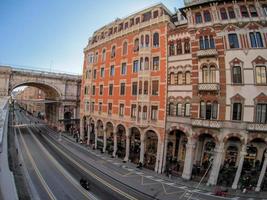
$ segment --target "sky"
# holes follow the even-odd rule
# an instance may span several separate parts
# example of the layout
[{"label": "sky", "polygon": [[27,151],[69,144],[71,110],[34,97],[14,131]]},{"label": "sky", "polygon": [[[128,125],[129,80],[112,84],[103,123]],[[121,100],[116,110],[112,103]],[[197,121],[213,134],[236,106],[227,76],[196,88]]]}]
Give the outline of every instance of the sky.
[{"label": "sky", "polygon": [[76,74],[82,74],[83,54],[83,48],[87,45],[89,37],[93,34],[94,31],[111,22],[117,18],[122,18],[142,9],[155,4],[161,2],[173,13],[175,7],[179,8],[183,6],[183,0],[163,0],[159,1],[155,0],[0,0],[0,65],[8,65],[23,68],[38,69],[42,69],[60,72],[66,72]]}]

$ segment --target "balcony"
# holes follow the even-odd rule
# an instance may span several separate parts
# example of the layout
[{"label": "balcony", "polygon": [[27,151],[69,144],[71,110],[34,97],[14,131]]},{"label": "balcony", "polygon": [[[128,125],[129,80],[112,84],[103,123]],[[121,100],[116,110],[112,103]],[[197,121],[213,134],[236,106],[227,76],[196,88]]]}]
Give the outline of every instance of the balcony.
[{"label": "balcony", "polygon": [[217,83],[199,83],[198,86],[198,90],[201,91],[213,91],[218,92],[220,89],[220,85]]},{"label": "balcony", "polygon": [[252,123],[248,123],[247,126],[247,130],[250,131],[262,131],[266,132],[267,130],[267,124]]},{"label": "balcony", "polygon": [[202,58],[205,57],[211,57],[219,55],[218,54],[217,50],[215,49],[202,49],[204,50],[199,50],[197,53],[197,57],[201,58],[202,56]]},{"label": "balcony", "polygon": [[192,119],[192,126],[198,127],[202,127],[215,128],[217,129],[222,127],[222,122],[220,121],[214,120],[210,120],[196,119]]}]

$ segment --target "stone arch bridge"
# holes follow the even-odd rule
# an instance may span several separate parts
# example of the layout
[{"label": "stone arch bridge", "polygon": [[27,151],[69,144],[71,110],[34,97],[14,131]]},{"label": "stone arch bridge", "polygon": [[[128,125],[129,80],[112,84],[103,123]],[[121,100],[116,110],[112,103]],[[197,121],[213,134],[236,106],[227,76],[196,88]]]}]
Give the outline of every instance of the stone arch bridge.
[{"label": "stone arch bridge", "polygon": [[81,76],[77,75],[72,75],[64,73],[59,73],[43,71],[16,68],[8,66],[0,66],[0,96],[10,96],[12,91],[16,88],[22,86],[30,86],[35,87],[44,91],[46,100],[45,109],[47,122],[51,125],[58,128],[66,128],[66,124],[76,127],[79,125],[80,95],[81,80]]}]

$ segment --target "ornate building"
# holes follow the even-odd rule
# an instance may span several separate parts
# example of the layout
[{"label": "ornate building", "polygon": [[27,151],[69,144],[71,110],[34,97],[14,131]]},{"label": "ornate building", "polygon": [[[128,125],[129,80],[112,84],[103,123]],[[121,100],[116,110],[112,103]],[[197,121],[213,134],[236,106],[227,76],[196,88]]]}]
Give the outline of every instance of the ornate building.
[{"label": "ornate building", "polygon": [[[186,1],[184,7],[172,15],[162,4],[160,4],[133,15],[125,19],[116,21],[95,32],[88,45],[85,49],[84,78],[83,82],[81,114],[84,119],[81,125],[83,131],[88,131],[90,138],[94,137],[94,143],[102,143],[105,151],[110,137],[110,147],[114,147],[113,156],[120,150],[125,161],[130,160],[134,162],[137,158],[149,168],[153,168],[159,173],[167,169],[172,171],[174,175],[181,176],[185,179],[199,179],[206,173],[204,180],[210,185],[222,184],[236,188],[240,185],[244,177],[250,177],[251,183],[258,192],[267,182],[266,174],[267,158],[267,77],[267,5],[266,1],[257,0],[251,1],[201,0]],[[157,95],[153,95],[153,89],[156,84],[152,80],[158,80],[159,87]],[[154,120],[154,109],[157,108],[156,120]],[[159,42],[153,43],[159,35]],[[112,55],[116,57],[112,63]],[[154,167],[148,167],[152,162]],[[109,75],[115,72],[114,77]],[[114,93],[109,93],[114,88]],[[125,58],[123,52],[127,52]],[[123,89],[125,95],[121,95]]]}]

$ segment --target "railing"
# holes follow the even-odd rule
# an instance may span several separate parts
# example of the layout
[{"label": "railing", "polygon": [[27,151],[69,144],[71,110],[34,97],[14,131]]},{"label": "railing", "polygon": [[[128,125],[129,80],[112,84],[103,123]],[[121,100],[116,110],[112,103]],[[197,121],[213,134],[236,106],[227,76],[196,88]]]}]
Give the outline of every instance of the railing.
[{"label": "railing", "polygon": [[220,87],[218,83],[199,83],[198,86],[198,90],[201,91],[219,91],[220,89]]},{"label": "railing", "polygon": [[247,130],[250,131],[267,131],[267,124],[252,123],[248,123],[247,126]]},{"label": "railing", "polygon": [[197,56],[200,57],[206,57],[217,56],[218,54],[217,50],[215,49],[202,49],[204,50],[200,50],[197,52]]},{"label": "railing", "polygon": [[196,119],[192,119],[192,126],[204,127],[213,128],[221,128],[222,126],[222,122],[217,120],[210,120]]}]

